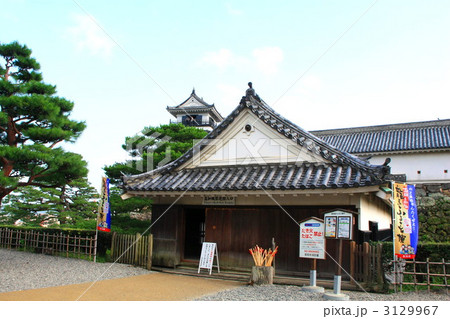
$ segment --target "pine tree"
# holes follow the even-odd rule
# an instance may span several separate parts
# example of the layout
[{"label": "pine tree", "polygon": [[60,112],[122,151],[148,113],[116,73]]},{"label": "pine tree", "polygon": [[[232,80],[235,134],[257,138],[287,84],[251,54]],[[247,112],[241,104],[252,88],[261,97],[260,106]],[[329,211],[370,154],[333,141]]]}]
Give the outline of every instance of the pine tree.
[{"label": "pine tree", "polygon": [[95,189],[88,183],[87,178],[80,178],[60,187],[52,188],[40,188],[32,186],[27,186],[20,189],[20,192],[10,194],[5,197],[1,213],[3,222],[11,224],[20,219],[27,225],[38,225],[50,216],[54,217],[62,224],[69,224],[74,225],[85,220],[93,220],[96,218],[97,204],[94,200],[98,195]]},{"label": "pine tree", "polygon": [[8,44],[0,44],[0,188],[0,205],[3,198],[12,192],[22,187],[29,186],[54,188],[68,183],[87,174],[86,163],[79,154],[68,152],[57,146],[60,142],[74,142],[80,135],[85,128],[85,123],[68,119],[75,104],[63,98],[56,96],[56,87],[43,82],[42,75],[39,71],[40,65],[31,55],[31,51],[27,46],[14,42]]},{"label": "pine tree", "polygon": [[132,159],[123,163],[116,163],[110,166],[104,167],[106,174],[111,180],[111,184],[115,186],[111,188],[111,207],[113,214],[135,212],[141,212],[149,209],[151,205],[151,201],[145,198],[139,197],[133,197],[126,200],[120,199],[121,191],[119,187],[122,183],[121,179],[123,174],[131,175],[145,172],[166,164],[176,159],[192,148],[195,140],[199,140],[206,136],[207,132],[201,129],[194,127],[188,127],[181,124],[175,124],[170,124],[144,128],[140,133],[134,136],[125,138],[125,143],[122,147]]}]

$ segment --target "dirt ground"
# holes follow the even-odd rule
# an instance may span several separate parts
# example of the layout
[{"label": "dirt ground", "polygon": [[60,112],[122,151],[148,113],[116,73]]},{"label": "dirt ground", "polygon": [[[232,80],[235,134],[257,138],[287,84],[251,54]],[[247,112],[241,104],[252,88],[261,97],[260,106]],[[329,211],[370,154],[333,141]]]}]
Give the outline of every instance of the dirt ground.
[{"label": "dirt ground", "polygon": [[178,301],[191,300],[207,294],[211,294],[223,290],[234,288],[243,285],[243,283],[221,280],[160,273],[155,272],[151,274],[117,279],[106,280],[95,282],[29,290],[0,293],[0,301],[112,301]]}]

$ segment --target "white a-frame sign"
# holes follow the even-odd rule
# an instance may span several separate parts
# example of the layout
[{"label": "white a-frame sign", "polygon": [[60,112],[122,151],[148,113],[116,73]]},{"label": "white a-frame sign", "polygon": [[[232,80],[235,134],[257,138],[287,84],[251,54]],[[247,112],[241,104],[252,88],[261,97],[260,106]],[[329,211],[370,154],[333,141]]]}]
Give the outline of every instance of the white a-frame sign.
[{"label": "white a-frame sign", "polygon": [[199,274],[201,269],[209,269],[209,273],[211,276],[214,261],[214,257],[216,257],[217,268],[219,273],[220,273],[219,261],[218,254],[217,245],[216,243],[208,242],[203,242],[199,264],[198,272]]}]

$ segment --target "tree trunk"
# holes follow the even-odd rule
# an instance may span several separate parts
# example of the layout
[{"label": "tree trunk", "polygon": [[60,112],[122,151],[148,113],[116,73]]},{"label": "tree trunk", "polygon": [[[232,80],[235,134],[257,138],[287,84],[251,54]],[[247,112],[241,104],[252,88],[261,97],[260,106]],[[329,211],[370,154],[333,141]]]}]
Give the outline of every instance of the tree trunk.
[{"label": "tree trunk", "polygon": [[257,285],[265,285],[269,284],[269,285],[273,284],[274,270],[275,269],[271,266],[254,266],[252,267],[251,278],[251,283]]}]

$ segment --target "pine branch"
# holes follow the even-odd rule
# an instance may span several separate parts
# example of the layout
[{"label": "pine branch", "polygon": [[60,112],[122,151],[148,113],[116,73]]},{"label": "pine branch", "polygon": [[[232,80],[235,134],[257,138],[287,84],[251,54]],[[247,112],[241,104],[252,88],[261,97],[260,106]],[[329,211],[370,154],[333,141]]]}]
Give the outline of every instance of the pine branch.
[{"label": "pine branch", "polygon": [[63,139],[56,141],[48,147],[51,149],[53,149],[53,147],[57,145],[59,143],[63,141]]}]

